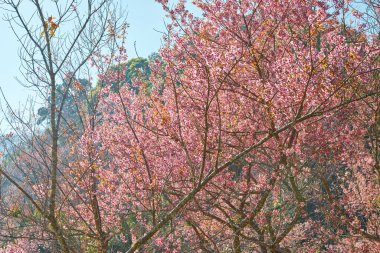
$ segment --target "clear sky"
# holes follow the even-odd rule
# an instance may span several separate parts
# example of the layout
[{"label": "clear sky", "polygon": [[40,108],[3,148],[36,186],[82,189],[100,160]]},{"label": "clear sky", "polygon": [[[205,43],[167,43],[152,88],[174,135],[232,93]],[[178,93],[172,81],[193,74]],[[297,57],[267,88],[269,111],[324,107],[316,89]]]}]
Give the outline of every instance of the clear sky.
[{"label": "clear sky", "polygon": [[[161,6],[153,0],[121,0],[123,6],[126,10],[127,19],[130,26],[128,32],[128,54],[130,58],[136,57],[134,46],[136,40],[136,46],[139,56],[145,57],[158,50],[161,44],[161,34],[154,30],[164,31],[164,12]],[[0,70],[1,76],[0,81],[0,85],[12,106],[17,108],[19,105],[24,103],[28,96],[33,96],[33,94],[17,82],[15,77],[20,77],[19,67],[20,63],[18,56],[19,45],[7,22],[2,19],[0,19],[0,30],[1,34],[0,47]],[[1,18],[4,16],[4,10],[0,9],[0,14]],[[4,105],[1,97],[0,102]],[[0,118],[2,117],[0,113]]]}]

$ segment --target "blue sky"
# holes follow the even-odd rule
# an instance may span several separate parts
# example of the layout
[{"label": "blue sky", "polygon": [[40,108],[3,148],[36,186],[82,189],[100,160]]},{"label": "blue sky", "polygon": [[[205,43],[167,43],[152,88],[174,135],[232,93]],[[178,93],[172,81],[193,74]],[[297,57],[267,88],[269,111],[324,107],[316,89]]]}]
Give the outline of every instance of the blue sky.
[{"label": "blue sky", "polygon": [[[164,31],[164,12],[161,6],[153,0],[121,0],[123,6],[127,12],[127,20],[130,26],[128,31],[127,46],[128,54],[130,58],[136,57],[134,46],[136,40],[136,46],[139,56],[145,57],[158,50],[161,44],[161,34],[154,30]],[[20,62],[18,58],[18,53],[19,45],[7,22],[2,19],[0,19],[0,29],[1,33],[0,50],[0,71],[1,75],[0,82],[0,86],[3,90],[10,103],[13,107],[17,108],[25,102],[28,97],[33,97],[33,93],[23,87],[16,81],[15,77],[21,77],[19,70]],[[1,18],[4,16],[4,10],[0,9],[0,14]],[[1,97],[0,102],[4,105]],[[2,117],[0,113],[0,122]]]}]

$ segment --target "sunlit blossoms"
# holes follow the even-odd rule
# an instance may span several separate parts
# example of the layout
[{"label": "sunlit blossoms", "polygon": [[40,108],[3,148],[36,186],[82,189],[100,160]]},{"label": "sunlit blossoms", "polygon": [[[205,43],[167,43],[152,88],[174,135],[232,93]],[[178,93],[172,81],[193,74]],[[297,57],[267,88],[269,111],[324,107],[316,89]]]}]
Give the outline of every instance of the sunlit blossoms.
[{"label": "sunlit blossoms", "polygon": [[[90,91],[93,111],[77,102],[84,129],[64,139],[59,151],[65,155],[65,177],[60,178],[59,212],[63,227],[63,235],[68,242],[75,241],[83,252],[208,252],[380,252],[380,111],[379,88],[380,50],[379,39],[364,28],[363,15],[347,1],[304,1],[194,0],[191,4],[184,1],[175,2],[159,1],[170,20],[159,54],[145,61],[126,62],[124,47],[115,55],[94,54],[91,62],[99,72],[96,89]],[[40,199],[49,188],[47,183],[34,186],[33,190]],[[341,18],[350,11],[351,26]],[[75,82],[73,88],[85,93],[81,83]],[[7,252],[12,252],[12,246],[8,245]]]}]

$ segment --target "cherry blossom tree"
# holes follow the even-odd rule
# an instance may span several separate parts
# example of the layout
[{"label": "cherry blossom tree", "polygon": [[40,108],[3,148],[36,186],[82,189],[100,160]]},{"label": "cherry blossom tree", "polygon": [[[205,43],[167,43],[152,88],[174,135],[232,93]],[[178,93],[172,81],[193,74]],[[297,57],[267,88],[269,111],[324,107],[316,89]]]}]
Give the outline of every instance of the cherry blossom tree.
[{"label": "cherry blossom tree", "polygon": [[[75,103],[81,124],[80,130],[65,132],[60,151],[66,167],[59,184],[59,219],[65,238],[75,238],[64,252],[86,251],[113,252],[303,252],[375,252],[380,250],[379,209],[380,188],[379,123],[379,40],[375,19],[369,23],[364,14],[372,15],[377,10],[375,5],[369,5],[371,11],[363,14],[354,11],[354,2],[334,0],[329,1],[193,0],[191,9],[197,7],[198,13],[189,12],[188,3],[181,0],[174,4],[161,0],[160,3],[170,19],[159,54],[133,73],[127,68],[139,59],[127,63],[123,45],[109,43],[116,49],[106,56],[96,52],[88,61],[97,68],[99,80],[96,89],[84,90],[76,78],[69,76],[76,94],[87,97],[92,109],[80,110],[85,103]],[[21,197],[12,201],[7,221],[10,225],[22,216],[32,217],[17,209],[26,188],[15,182]],[[42,171],[43,184],[31,184],[39,198],[48,200],[51,174]],[[46,232],[38,220],[34,235]],[[20,239],[21,244],[36,248],[37,244]],[[18,157],[18,164],[28,162],[28,157]],[[119,37],[112,25],[109,32]],[[363,29],[370,24],[372,29]]]},{"label": "cherry blossom tree", "polygon": [[[132,84],[140,90],[138,94],[127,85],[120,85],[116,91],[111,89],[112,83],[120,83],[125,78],[115,73],[104,80],[109,86],[102,90],[101,106],[103,122],[96,130],[93,139],[98,147],[100,176],[104,182],[100,190],[105,199],[107,214],[115,214],[113,221],[133,216],[130,232],[134,241],[128,252],[158,249],[174,252],[186,251],[215,252],[279,252],[301,247],[304,252],[337,246],[329,242],[337,232],[343,237],[359,236],[375,246],[379,243],[377,208],[373,201],[379,196],[377,183],[368,185],[366,178],[377,177],[370,156],[362,156],[369,151],[365,144],[369,123],[361,118],[368,114],[378,93],[378,39],[340,22],[341,13],[346,11],[346,5],[336,1],[217,1],[192,1],[200,10],[202,16],[198,17],[187,10],[184,0],[172,7],[165,1],[160,1],[172,22],[167,26],[168,32],[160,56],[151,66],[153,90],[147,91],[147,81],[136,78]],[[375,192],[359,205],[372,203],[373,210],[365,214],[350,198],[357,199],[361,193],[352,189],[359,184],[364,184]],[[356,222],[363,214],[367,220],[366,230]],[[302,232],[309,231],[307,238],[297,238]],[[358,174],[359,168],[369,172]],[[326,238],[319,242],[313,238]]]}]

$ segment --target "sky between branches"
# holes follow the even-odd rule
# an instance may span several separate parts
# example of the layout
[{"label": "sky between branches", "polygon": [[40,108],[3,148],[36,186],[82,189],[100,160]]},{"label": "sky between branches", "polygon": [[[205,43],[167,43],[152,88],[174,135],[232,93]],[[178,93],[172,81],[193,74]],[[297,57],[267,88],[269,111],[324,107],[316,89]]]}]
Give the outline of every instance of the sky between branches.
[{"label": "sky between branches", "polygon": [[[161,38],[162,34],[157,31],[164,31],[164,19],[165,14],[160,5],[153,0],[124,0],[120,1],[122,6],[127,12],[127,20],[130,26],[128,30],[127,45],[127,50],[129,58],[136,57],[136,51],[137,50],[138,55],[142,57],[146,57],[152,53],[157,51],[161,44]],[[17,41],[7,21],[3,19],[5,11],[0,8],[0,29],[2,37],[0,43],[0,71],[1,75],[0,82],[0,86],[12,107],[17,108],[24,104],[28,97],[33,97],[33,93],[29,90],[19,84],[16,78],[21,78],[19,68],[20,64],[20,60],[18,56],[18,50],[20,45]],[[0,97],[0,102],[4,107],[4,102]],[[136,43],[136,50],[134,46],[135,41]],[[26,12],[26,15],[31,14]]]}]

